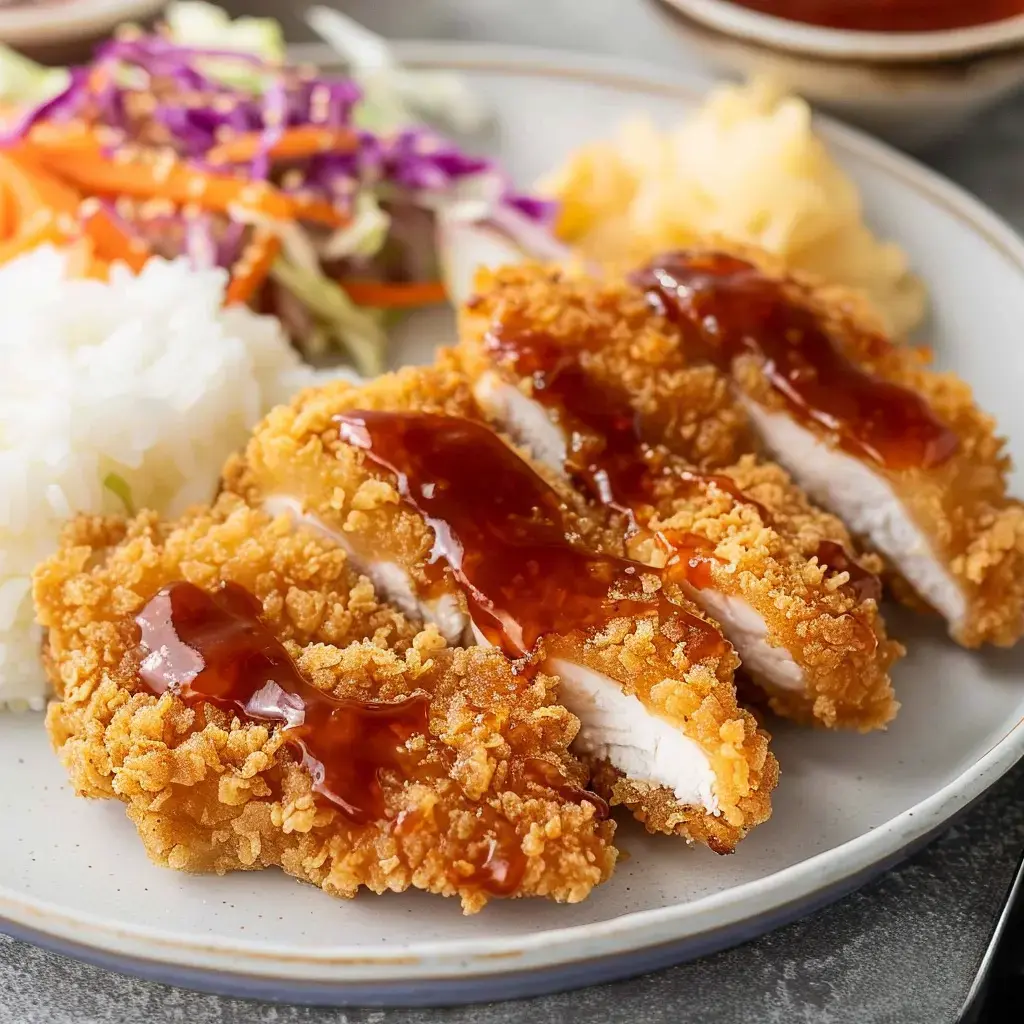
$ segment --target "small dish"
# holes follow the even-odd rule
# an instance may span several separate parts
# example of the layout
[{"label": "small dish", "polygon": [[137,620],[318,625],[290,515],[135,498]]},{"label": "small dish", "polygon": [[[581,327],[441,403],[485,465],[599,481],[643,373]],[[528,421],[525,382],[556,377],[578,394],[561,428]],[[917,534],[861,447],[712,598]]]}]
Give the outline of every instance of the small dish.
[{"label": "small dish", "polygon": [[121,22],[150,19],[165,6],[165,0],[34,0],[36,1],[0,7],[0,41],[6,44],[35,51],[48,51],[65,47],[78,41],[95,39],[109,32]]},{"label": "small dish", "polygon": [[870,32],[828,28],[768,15],[726,0],[667,0],[677,9],[699,23],[722,32],[766,46],[817,57],[878,62],[908,62],[915,63],[964,58],[974,55],[1024,45],[1024,14],[967,28],[924,32]]},{"label": "small dish", "polygon": [[858,32],[817,27],[762,14],[723,0],[663,0],[675,13],[677,26],[692,46],[714,67],[737,74],[768,74],[784,87],[903,148],[917,148],[952,134],[979,112],[1024,85],[1024,16],[967,29],[924,33]]}]

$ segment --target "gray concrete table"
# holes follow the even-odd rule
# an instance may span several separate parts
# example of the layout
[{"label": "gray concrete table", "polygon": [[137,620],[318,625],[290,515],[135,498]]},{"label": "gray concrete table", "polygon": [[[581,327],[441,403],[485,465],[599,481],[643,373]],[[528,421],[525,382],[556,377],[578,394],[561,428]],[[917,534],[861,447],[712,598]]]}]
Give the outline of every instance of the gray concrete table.
[{"label": "gray concrete table", "polygon": [[[1024,843],[1024,768],[1019,767],[942,837],[909,862],[830,908],[743,947],[635,980],[537,1000],[446,1010],[320,1010],[223,999],[123,977],[0,936],[0,1024],[135,1024],[141,1020],[220,1024],[522,1024],[542,1021],[599,1024],[610,1021],[740,1024],[950,1024],[956,1020],[984,951]],[[665,11],[645,0],[348,0],[340,5],[368,26],[394,38],[463,38],[581,50],[632,57],[672,66],[691,64],[698,58],[684,50]],[[924,160],[974,192],[1019,228],[1024,229],[1024,100],[1023,96],[974,121],[967,133],[922,155]],[[310,38],[300,16],[305,5],[291,0],[236,0],[225,5],[239,13],[272,13],[284,20],[291,40]]]}]

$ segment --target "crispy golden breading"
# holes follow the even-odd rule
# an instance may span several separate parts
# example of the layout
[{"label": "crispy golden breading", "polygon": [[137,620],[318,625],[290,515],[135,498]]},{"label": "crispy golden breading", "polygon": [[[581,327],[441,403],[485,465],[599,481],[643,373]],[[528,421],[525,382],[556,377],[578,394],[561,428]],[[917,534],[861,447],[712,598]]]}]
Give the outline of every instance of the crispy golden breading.
[{"label": "crispy golden breading", "polygon": [[[482,420],[464,376],[450,360],[442,358],[435,367],[410,367],[358,386],[341,380],[301,393],[291,404],[276,407],[257,428],[243,456],[230,459],[224,470],[224,487],[271,511],[306,515],[308,522],[346,550],[355,564],[376,582],[385,598],[399,603],[406,615],[423,617],[437,610],[436,601],[424,597],[426,607],[416,608],[416,596],[435,590],[429,568],[435,536],[422,517],[403,502],[392,481],[369,467],[364,453],[341,441],[334,416],[356,410],[425,412]],[[578,519],[581,540],[598,544],[617,542],[617,527],[581,514]],[[450,587],[438,613],[452,620],[468,615],[465,597]],[[556,476],[539,469],[546,481],[558,490],[563,501],[583,511],[585,503]],[[411,592],[402,595],[391,585],[393,577],[378,567],[398,565],[410,576]],[[457,621],[451,629],[438,622],[450,643],[469,637]]]},{"label": "crispy golden breading", "polygon": [[[440,595],[431,555],[436,538],[425,519],[401,498],[391,474],[379,471],[360,450],[342,442],[333,418],[344,411],[366,410],[434,412],[481,418],[464,379],[444,356],[436,368],[404,370],[357,387],[340,383],[303,393],[289,405],[274,410],[257,430],[242,459],[229,464],[224,484],[257,506],[282,495],[298,502],[302,514],[347,547],[368,572],[375,561],[389,566],[385,581],[392,600],[399,600],[452,638],[466,632],[470,617],[465,597],[447,569]],[[618,619],[597,631],[582,629],[543,639],[544,652],[609,676],[623,690],[638,697],[648,710],[670,721],[702,745],[716,773],[718,813],[679,804],[668,830],[692,837],[714,835],[719,849],[731,848],[754,825],[768,818],[777,767],[767,748],[767,738],[750,715],[737,706],[732,680],[736,657],[726,643],[691,664],[685,643],[665,641],[652,589],[652,612],[642,617]],[[533,466],[564,500],[565,516],[587,548],[619,555],[624,543],[620,524],[592,511],[562,480]],[[678,589],[671,595],[676,607],[697,618],[701,614]]]},{"label": "crispy golden breading", "polygon": [[[950,629],[955,641],[974,648],[986,642],[1009,647],[1024,633],[1024,504],[1006,494],[1011,461],[993,418],[977,407],[970,386],[953,373],[931,370],[932,351],[924,347],[888,344],[880,332],[878,316],[862,296],[803,275],[786,275],[777,262],[757,251],[740,253],[773,277],[786,280],[793,299],[816,312],[843,343],[846,354],[863,370],[922,395],[935,415],[958,436],[959,446],[953,457],[933,468],[896,471],[872,467],[890,486],[958,586],[967,606],[963,621]],[[771,411],[788,411],[784,401],[751,360],[736,362],[734,378],[746,394]],[[903,597],[907,589],[896,588],[897,596]],[[920,606],[920,597],[909,603]]]},{"label": "crispy golden breading", "polygon": [[[780,467],[745,456],[718,472],[735,483],[740,495],[714,480],[687,479],[692,463],[662,450],[642,505],[634,509],[645,529],[631,538],[628,555],[656,566],[664,566],[668,554],[656,534],[681,535],[707,544],[700,552],[711,580],[692,596],[730,632],[722,601],[741,601],[765,623],[764,642],[752,637],[747,621],[735,632],[747,673],[766,691],[771,707],[782,715],[831,727],[870,729],[884,726],[897,712],[889,671],[902,649],[888,638],[875,599],[861,599],[842,576],[826,571],[815,555],[824,540],[853,551],[851,537],[838,519],[814,507]],[[639,413],[641,440],[654,447],[678,428],[647,403],[654,388],[661,407],[690,408],[676,388],[644,365],[640,377],[634,373],[634,347],[645,353],[658,349],[658,321],[613,286],[607,289],[536,268],[515,268],[481,276],[478,296],[463,315],[459,356],[469,376],[477,381],[496,372],[526,400],[536,400],[534,375],[522,374],[483,343],[486,336],[518,332],[537,335],[571,355],[587,376],[610,390]],[[880,568],[877,558],[861,558],[864,568]],[[789,656],[774,656],[764,650],[764,644]]]},{"label": "crispy golden breading", "polygon": [[[756,448],[756,440],[744,411],[737,405],[727,379],[711,364],[689,365],[680,358],[679,330],[654,313],[642,292],[624,283],[573,275],[539,265],[523,264],[495,271],[479,270],[474,294],[460,316],[461,338],[480,338],[495,320],[517,317],[520,328],[538,331],[564,345],[577,347],[581,364],[595,379],[622,387],[631,395],[644,435],[672,438],[675,450],[700,468],[729,465]],[[463,365],[473,378],[486,366],[480,351],[475,364],[463,345]]]},{"label": "crispy golden breading", "polygon": [[[145,513],[131,521],[82,519],[70,524],[59,552],[36,572],[35,598],[40,620],[48,632],[46,662],[59,696],[48,709],[47,729],[79,795],[122,799],[152,859],[189,872],[248,870],[276,866],[337,896],[352,897],[361,885],[377,892],[413,887],[460,898],[467,913],[480,909],[492,892],[578,902],[610,874],[614,864],[613,823],[600,820],[593,804],[573,789],[585,784],[587,771],[567,750],[579,722],[555,701],[556,679],[515,673],[507,659],[493,649],[452,650],[433,629],[417,633],[392,608],[379,604],[368,581],[354,574],[341,550],[312,534],[249,508],[228,494],[211,510],[193,511],[178,524],[161,525]],[[160,587],[185,578],[210,591],[223,581],[239,582],[260,598],[264,623],[282,641],[309,683],[336,697],[388,703],[419,694],[429,697],[429,735],[413,735],[406,746],[416,768],[406,780],[390,770],[380,777],[387,817],[358,825],[313,792],[312,783],[282,729],[233,716],[206,702],[191,707],[169,691],[158,697],[140,683],[135,615]],[[554,788],[526,770],[534,757],[547,761],[566,781]]]},{"label": "crispy golden breading", "polygon": [[[743,664],[749,675],[766,693],[769,706],[779,714],[802,722],[865,731],[885,726],[898,711],[890,676],[891,667],[904,650],[888,636],[875,599],[861,597],[847,583],[850,574],[830,572],[808,549],[815,526],[828,525],[822,517],[809,515],[801,521],[798,544],[778,525],[777,510],[793,496],[793,487],[778,466],[757,464],[750,457],[731,469],[729,476],[772,514],[767,522],[758,506],[743,502],[712,484],[696,495],[691,488],[679,488],[670,478],[658,480],[655,493],[660,498],[646,524],[651,532],[673,531],[705,539],[711,546],[700,553],[710,581],[695,596],[710,614],[716,615],[717,595],[742,603],[757,614],[765,626],[764,640],[771,648],[785,650],[800,675],[795,683],[778,680],[788,670],[777,665],[759,671],[757,651]],[[666,548],[645,530],[632,541],[629,554],[651,565],[664,564]],[[866,568],[881,567],[874,555],[860,558]],[[834,542],[838,531],[829,528],[817,538]]]},{"label": "crispy golden breading", "polygon": [[[894,471],[871,467],[889,485],[960,590],[967,604],[964,621],[952,624],[953,638],[970,647],[983,643],[1012,644],[1024,629],[1024,505],[1005,493],[1009,461],[992,419],[976,407],[969,387],[954,375],[930,370],[928,350],[879,342],[879,321],[860,296],[801,276],[787,279],[792,298],[813,308],[846,343],[848,354],[868,372],[922,394],[936,415],[957,434],[961,446],[951,459],[933,468]],[[464,332],[480,334],[495,316],[511,308],[532,327],[586,346],[603,339],[582,357],[583,364],[599,379],[620,383],[630,392],[644,432],[703,470],[734,466],[742,454],[758,450],[759,443],[733,389],[770,411],[788,413],[788,407],[752,357],[735,360],[731,379],[703,361],[691,361],[683,332],[651,309],[641,292],[627,284],[570,277],[543,267],[523,266],[482,275],[478,294],[464,315]],[[779,266],[763,253],[727,248],[780,278]],[[817,427],[808,426],[820,440],[829,441]]]}]

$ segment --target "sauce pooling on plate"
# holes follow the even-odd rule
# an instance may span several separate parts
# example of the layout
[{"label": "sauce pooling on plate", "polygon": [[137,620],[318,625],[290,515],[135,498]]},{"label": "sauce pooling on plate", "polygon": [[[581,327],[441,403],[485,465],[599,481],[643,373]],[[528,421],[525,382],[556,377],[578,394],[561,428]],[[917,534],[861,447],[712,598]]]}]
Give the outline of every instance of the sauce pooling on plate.
[{"label": "sauce pooling on plate", "polygon": [[184,580],[161,589],[137,615],[144,655],[139,674],[149,689],[158,695],[169,689],[187,704],[209,703],[252,720],[283,724],[288,741],[301,751],[302,762],[313,778],[313,788],[356,824],[382,819],[386,812],[378,773],[388,770],[410,778],[420,757],[405,747],[411,736],[428,734],[429,699],[423,695],[392,703],[333,698],[305,680],[287,651],[260,619],[261,605],[243,586],[228,582],[212,594]]},{"label": "sauce pooling on plate", "polygon": [[866,32],[925,32],[964,28],[1001,21],[1024,13],[1024,0],[896,0],[731,0],[736,4],[766,14],[793,21],[824,27]]},{"label": "sauce pooling on plate", "polygon": [[652,592],[649,584],[659,578],[658,571],[628,560],[592,552],[579,545],[557,494],[522,458],[482,423],[457,417],[420,413],[356,411],[336,416],[342,440],[365,451],[372,462],[394,475],[401,496],[422,515],[435,534],[434,560],[446,562],[466,596],[474,624],[486,638],[514,658],[528,656],[544,634],[568,634],[601,628],[616,617],[658,613],[662,639],[683,643],[692,662],[726,649],[722,636],[713,626],[670,601],[660,588]]},{"label": "sauce pooling on plate", "polygon": [[827,429],[846,451],[892,470],[933,467],[946,461],[958,448],[958,437],[936,417],[925,400],[917,393],[864,371],[844,354],[841,343],[813,311],[790,298],[783,283],[768,277],[747,261],[726,254],[678,252],[661,257],[636,274],[634,279],[661,313],[690,330],[696,349],[727,372],[739,356],[755,357],[772,387],[784,398],[797,417]]}]

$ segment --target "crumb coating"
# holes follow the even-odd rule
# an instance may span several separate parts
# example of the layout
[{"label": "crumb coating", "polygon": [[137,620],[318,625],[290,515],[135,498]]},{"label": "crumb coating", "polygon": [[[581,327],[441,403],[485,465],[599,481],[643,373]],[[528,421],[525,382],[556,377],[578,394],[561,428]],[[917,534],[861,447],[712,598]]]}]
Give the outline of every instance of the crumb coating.
[{"label": "crumb coating", "polygon": [[[969,648],[989,643],[1010,647],[1024,633],[1024,504],[1006,493],[1011,461],[993,418],[978,408],[969,385],[953,373],[931,369],[932,353],[928,347],[892,344],[881,331],[879,317],[861,294],[838,287],[824,285],[809,275],[786,275],[776,261],[756,251],[740,253],[772,276],[785,281],[793,299],[816,312],[843,345],[845,354],[863,370],[922,395],[938,419],[956,434],[960,445],[951,458],[937,466],[897,471],[872,467],[890,486],[962,592],[966,605],[965,618],[950,630],[955,640]],[[752,359],[736,361],[734,375],[747,395],[773,411],[786,411],[786,404]],[[902,599],[906,586],[895,590]],[[821,440],[828,440],[812,425]],[[907,603],[921,605],[919,598]]]},{"label": "crumb coating", "polygon": [[[352,897],[362,885],[376,892],[413,887],[460,898],[467,913],[480,909],[491,895],[478,876],[492,848],[521,860],[522,874],[509,895],[580,901],[613,871],[612,821],[599,821],[593,805],[515,774],[524,758],[541,757],[557,765],[569,785],[583,786],[588,770],[566,749],[578,730],[578,721],[555,701],[556,680],[540,673],[526,680],[494,649],[448,649],[435,630],[416,632],[395,610],[378,602],[368,581],[352,572],[342,551],[307,531],[290,529],[226,494],[212,510],[192,511],[179,524],[161,525],[147,512],[130,521],[79,519],[68,526],[60,551],[38,569],[34,592],[39,618],[48,631],[45,661],[58,693],[47,713],[47,731],[79,795],[121,799],[152,860],[184,871],[220,873],[276,866],[339,897]],[[191,707],[169,692],[157,697],[139,682],[135,614],[157,589],[183,578],[209,589],[228,579],[251,589],[263,603],[263,620],[286,647],[309,682],[336,697],[391,702],[419,693],[429,697],[429,735],[410,738],[410,750],[421,757],[410,779],[387,773],[381,777],[387,817],[371,824],[354,824],[312,791],[312,781],[278,728],[240,719],[205,702]]]},{"label": "crumb coating", "polygon": [[[728,251],[759,266],[765,273],[786,281],[793,300],[813,308],[842,341],[849,357],[866,371],[923,395],[937,417],[958,435],[959,448],[952,458],[933,468],[895,471],[871,468],[888,483],[960,589],[968,607],[963,621],[952,628],[954,639],[970,648],[986,643],[1011,646],[1024,631],[1024,504],[1008,495],[1006,482],[1011,463],[993,419],[976,406],[970,387],[954,374],[930,369],[931,353],[927,348],[892,344],[883,337],[881,319],[861,294],[802,274],[786,274],[779,261],[756,249],[710,240],[706,248]],[[624,383],[632,394],[643,424],[675,452],[704,470],[726,468],[760,447],[732,387],[739,386],[745,396],[774,411],[789,413],[788,405],[768,381],[754,357],[736,359],[730,379],[703,361],[693,361],[683,331],[653,311],[639,290],[621,281],[603,282],[529,265],[481,275],[479,294],[463,315],[464,322],[490,320],[496,304],[487,294],[498,289],[504,302],[511,291],[538,326],[584,339],[597,333],[609,342],[584,360],[602,379]],[[562,308],[550,303],[552,285],[560,286]],[[831,443],[818,428],[810,426],[824,443]],[[902,600],[908,585],[893,588]]]},{"label": "crumb coating", "polygon": [[[243,457],[228,466],[224,485],[257,506],[272,494],[292,494],[363,562],[383,558],[404,570],[419,595],[436,598],[439,584],[430,564],[435,535],[423,518],[402,499],[393,482],[369,463],[364,453],[340,441],[333,417],[344,410],[417,410],[482,418],[455,358],[443,353],[435,368],[410,368],[359,386],[336,383],[300,394],[291,404],[274,410],[257,430]],[[603,630],[545,637],[538,658],[561,656],[612,677],[627,693],[635,693],[650,710],[666,718],[701,744],[715,768],[720,815],[675,802],[677,814],[664,831],[719,836],[719,846],[731,848],[750,828],[768,818],[777,765],[767,749],[768,738],[749,713],[737,706],[731,677],[737,660],[728,645],[692,664],[682,643],[666,643],[656,611],[644,617],[616,619]],[[558,492],[580,542],[593,550],[622,555],[622,526],[587,505],[563,480],[531,463]],[[670,598],[691,615],[702,617],[697,607],[676,588]],[[445,593],[457,595],[467,618],[465,599],[450,578],[443,585]]]},{"label": "crumb coating", "polygon": [[[663,450],[658,461],[668,472],[655,477],[650,506],[640,510],[639,520],[652,530],[696,535],[711,544],[713,589],[744,601],[764,620],[769,645],[787,650],[803,673],[803,688],[785,688],[760,675],[754,680],[765,689],[772,709],[784,716],[827,726],[867,730],[884,726],[897,712],[889,670],[903,649],[889,638],[875,600],[858,598],[844,585],[850,577],[824,571],[815,554],[826,539],[855,552],[849,533],[837,518],[815,507],[779,466],[745,455],[717,469],[758,505],[747,503],[713,483],[681,481],[679,472],[694,468],[693,462]],[[539,333],[576,354],[586,373],[606,384],[614,382],[637,412],[642,439],[653,447],[667,442],[676,452],[687,449],[698,462],[718,461],[717,449],[732,454],[734,447],[706,443],[664,410],[691,410],[705,401],[704,377],[673,366],[673,372],[652,372],[652,359],[672,360],[671,328],[652,314],[638,294],[620,286],[566,276],[541,267],[522,266],[479,275],[477,296],[463,313],[459,355],[470,377],[493,370],[493,364],[481,341],[486,333],[507,324]],[[666,551],[646,530],[631,541],[629,555],[653,565],[664,565]],[[720,418],[709,438],[737,433]],[[530,377],[512,381],[528,398],[534,395]],[[859,556],[865,569],[880,569],[877,558]]]}]

